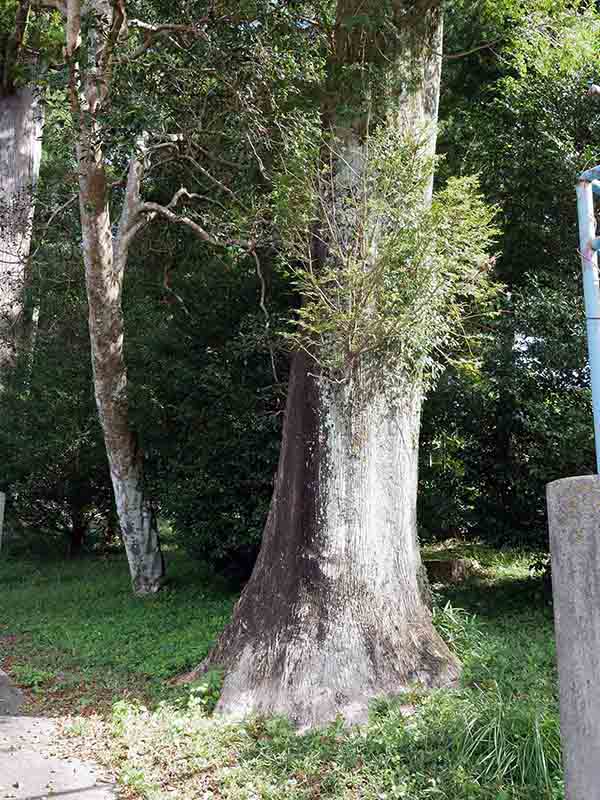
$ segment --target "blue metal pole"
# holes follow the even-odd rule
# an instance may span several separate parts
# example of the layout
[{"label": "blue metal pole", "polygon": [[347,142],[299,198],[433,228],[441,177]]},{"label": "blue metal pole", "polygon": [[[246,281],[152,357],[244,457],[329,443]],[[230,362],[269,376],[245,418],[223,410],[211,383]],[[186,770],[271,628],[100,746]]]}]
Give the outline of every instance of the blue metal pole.
[{"label": "blue metal pole", "polygon": [[596,180],[600,180],[600,165],[589,169],[581,173],[578,180],[589,182]]},{"label": "blue metal pole", "polygon": [[600,287],[598,269],[598,255],[593,246],[597,244],[592,181],[600,179],[600,166],[582,173],[576,187],[581,261],[582,265],[588,348],[592,394],[597,473],[600,473]]}]

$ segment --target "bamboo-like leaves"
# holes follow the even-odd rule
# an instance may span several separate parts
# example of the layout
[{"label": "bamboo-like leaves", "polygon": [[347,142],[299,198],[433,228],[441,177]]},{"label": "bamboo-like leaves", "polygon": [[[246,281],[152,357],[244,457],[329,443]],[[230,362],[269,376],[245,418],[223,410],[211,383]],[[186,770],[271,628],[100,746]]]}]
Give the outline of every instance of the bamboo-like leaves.
[{"label": "bamboo-like leaves", "polygon": [[475,177],[453,179],[429,201],[429,189],[435,161],[427,153],[424,136],[419,140],[382,129],[354,149],[327,142],[320,148],[330,155],[310,163],[310,153],[296,151],[297,163],[281,174],[276,195],[290,211],[279,218],[286,260],[292,270],[303,301],[289,337],[294,346],[308,350],[330,379],[347,380],[358,365],[379,379],[385,374],[435,368],[445,350],[463,333],[461,319],[472,306],[486,307],[497,289],[490,278],[490,251],[495,233],[493,224],[494,210],[482,200]]}]

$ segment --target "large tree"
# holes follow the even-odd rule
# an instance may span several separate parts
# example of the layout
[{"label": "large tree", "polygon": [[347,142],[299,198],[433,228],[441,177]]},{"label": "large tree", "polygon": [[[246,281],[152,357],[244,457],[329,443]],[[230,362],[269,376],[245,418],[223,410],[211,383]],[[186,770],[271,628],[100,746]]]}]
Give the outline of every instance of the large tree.
[{"label": "large tree", "polygon": [[[442,47],[442,10],[437,0],[378,2],[374,0],[337,0],[320,114],[321,140],[311,232],[298,282],[304,291],[299,351],[293,357],[280,458],[275,487],[258,561],[230,622],[202,669],[217,665],[226,672],[219,708],[224,713],[284,713],[306,728],[342,716],[350,723],[364,719],[370,698],[407,689],[416,682],[428,687],[452,685],[459,675],[460,665],[435,631],[422,593],[422,568],[416,533],[417,456],[427,336],[434,340],[436,323],[420,319],[437,303],[445,276],[436,275],[436,255],[418,256],[433,236],[422,231],[407,242],[430,210]],[[404,170],[406,197],[393,194]],[[400,172],[386,178],[386,163],[392,161]],[[385,347],[392,339],[398,347],[393,356]]]},{"label": "large tree", "polygon": [[10,2],[3,0],[0,4],[0,369],[13,363],[25,332],[24,293],[34,210],[33,194],[39,171],[41,155],[42,112],[36,91],[29,85],[22,85],[24,39],[29,15],[29,0]]}]

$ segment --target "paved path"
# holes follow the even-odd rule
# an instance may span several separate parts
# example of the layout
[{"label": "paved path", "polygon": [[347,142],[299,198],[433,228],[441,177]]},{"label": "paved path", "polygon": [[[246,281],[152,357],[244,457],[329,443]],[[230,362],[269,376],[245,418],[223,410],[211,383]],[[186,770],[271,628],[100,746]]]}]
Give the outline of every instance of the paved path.
[{"label": "paved path", "polygon": [[112,786],[98,782],[97,773],[93,766],[76,759],[64,758],[53,755],[53,742],[56,737],[56,723],[50,719],[18,716],[17,712],[21,701],[20,693],[12,687],[5,673],[0,670],[0,800],[50,800],[64,796],[69,800],[114,800],[115,796]]}]

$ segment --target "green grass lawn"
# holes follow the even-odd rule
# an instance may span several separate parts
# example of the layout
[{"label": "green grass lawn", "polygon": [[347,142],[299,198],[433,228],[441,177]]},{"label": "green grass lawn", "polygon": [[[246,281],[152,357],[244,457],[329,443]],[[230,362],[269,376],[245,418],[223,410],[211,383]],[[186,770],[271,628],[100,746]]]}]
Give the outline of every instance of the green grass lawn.
[{"label": "green grass lawn", "polygon": [[159,596],[141,600],[132,597],[126,563],[121,559],[86,559],[79,562],[40,563],[11,561],[0,564],[0,661],[4,657],[9,671],[21,686],[30,689],[27,708],[31,711],[49,713],[70,710],[75,702],[80,710],[104,710],[120,697],[137,697],[151,703],[169,696],[177,691],[169,688],[166,679],[199,662],[206,654],[214,639],[228,619],[235,596],[197,564],[176,556],[169,561],[169,584]]},{"label": "green grass lawn", "polygon": [[[532,800],[563,797],[560,769],[557,697],[551,610],[544,601],[539,582],[529,577],[530,553],[498,553],[485,548],[455,546],[451,553],[477,558],[482,570],[461,587],[436,587],[435,623],[463,660],[463,686],[458,690],[422,694],[416,689],[403,698],[374,703],[368,727],[346,731],[340,726],[297,737],[285,720],[252,719],[237,725],[208,715],[218,689],[214,676],[200,686],[173,689],[167,679],[201,660],[228,617],[235,597],[227,586],[179,556],[170,561],[171,584],[159,597],[142,601],[131,598],[125,564],[119,560],[89,560],[67,564],[2,563],[0,570],[0,653],[5,667],[21,685],[29,686],[29,711],[77,715],[70,731],[75,741],[96,743],[94,753],[115,769],[126,796],[162,800],[315,800],[319,798],[379,800],[439,798],[443,800]],[[404,718],[398,707],[404,703],[416,707],[416,714]]]}]

